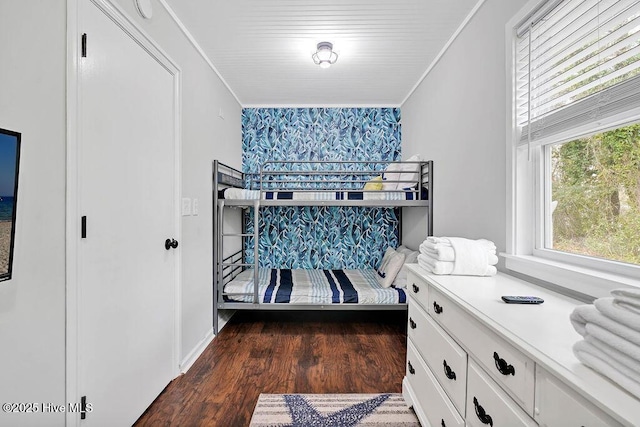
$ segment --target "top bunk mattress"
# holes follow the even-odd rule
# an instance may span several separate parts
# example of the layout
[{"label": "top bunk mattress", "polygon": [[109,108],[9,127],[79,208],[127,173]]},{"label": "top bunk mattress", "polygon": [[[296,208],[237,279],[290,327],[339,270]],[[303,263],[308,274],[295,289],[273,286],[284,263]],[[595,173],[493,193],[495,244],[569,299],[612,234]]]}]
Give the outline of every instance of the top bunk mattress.
[{"label": "top bunk mattress", "polygon": [[[384,288],[379,284],[376,278],[376,271],[372,269],[350,270],[315,270],[293,269],[258,269],[258,294],[260,303],[309,304],[317,305],[324,304],[406,304],[406,294],[404,289],[392,287]],[[224,286],[224,301],[229,302],[253,302],[254,284],[254,270],[246,270]]]},{"label": "top bunk mattress", "polygon": [[[226,188],[223,194],[225,199],[238,200],[280,200],[303,201],[330,201],[353,200],[376,200],[389,201],[412,200],[419,200],[418,194],[415,190],[395,191],[310,191],[306,190],[302,191],[264,191],[233,188]],[[423,190],[422,200],[426,199],[425,190]]]}]

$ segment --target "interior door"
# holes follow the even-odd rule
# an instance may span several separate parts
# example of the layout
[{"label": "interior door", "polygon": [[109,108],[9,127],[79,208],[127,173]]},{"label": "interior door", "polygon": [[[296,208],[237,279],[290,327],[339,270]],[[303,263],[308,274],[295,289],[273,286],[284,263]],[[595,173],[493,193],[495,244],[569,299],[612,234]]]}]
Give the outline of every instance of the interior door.
[{"label": "interior door", "polygon": [[[80,59],[79,110],[79,199],[81,216],[86,217],[86,236],[79,241],[78,324],[78,384],[80,395],[86,395],[86,402],[91,404],[83,425],[123,426],[132,424],[173,378],[177,372],[176,337],[176,296],[178,251],[172,239],[177,239],[178,223],[176,204],[176,107],[175,75],[137,39],[137,35],[104,11],[102,1],[82,0],[80,12],[81,33],[85,33],[86,56]],[[165,246],[167,238],[174,244]]]}]

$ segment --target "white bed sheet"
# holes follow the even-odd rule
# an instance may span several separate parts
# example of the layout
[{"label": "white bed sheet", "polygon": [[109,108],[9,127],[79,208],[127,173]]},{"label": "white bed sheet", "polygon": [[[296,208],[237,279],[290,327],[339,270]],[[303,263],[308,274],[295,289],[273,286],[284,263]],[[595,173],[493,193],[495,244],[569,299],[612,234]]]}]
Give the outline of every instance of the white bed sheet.
[{"label": "white bed sheet", "polygon": [[[225,199],[244,200],[285,200],[308,201],[337,200],[385,200],[389,201],[408,200],[413,200],[417,198],[416,191],[375,191],[367,192],[355,190],[345,191],[329,191],[325,192],[313,191],[265,191],[261,193],[259,190],[252,190],[233,188],[227,188],[224,194]],[[354,194],[361,194],[362,198],[350,198],[349,193]],[[284,194],[292,196],[285,198],[281,198]]]},{"label": "white bed sheet", "polygon": [[[319,304],[397,304],[406,303],[406,294],[404,290],[393,287],[387,288],[382,288],[376,279],[376,272],[372,269],[349,270],[259,269],[258,274],[259,287],[258,285],[259,302],[264,303]],[[243,302],[253,302],[254,282],[253,270],[245,270],[225,286],[224,290],[225,294],[240,294],[245,293],[251,295],[228,295],[228,300]]]}]

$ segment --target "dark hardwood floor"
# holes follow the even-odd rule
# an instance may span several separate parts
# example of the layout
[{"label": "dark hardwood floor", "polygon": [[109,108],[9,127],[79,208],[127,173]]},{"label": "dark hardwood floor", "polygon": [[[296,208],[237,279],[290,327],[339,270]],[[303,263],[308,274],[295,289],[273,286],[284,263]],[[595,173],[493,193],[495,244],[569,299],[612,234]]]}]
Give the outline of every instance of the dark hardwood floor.
[{"label": "dark hardwood floor", "polygon": [[320,311],[294,312],[239,311],[228,323],[186,374],[174,380],[139,419],[135,426],[247,426],[260,393],[373,393],[382,392],[399,393],[405,370],[406,346],[406,311],[352,312]]}]

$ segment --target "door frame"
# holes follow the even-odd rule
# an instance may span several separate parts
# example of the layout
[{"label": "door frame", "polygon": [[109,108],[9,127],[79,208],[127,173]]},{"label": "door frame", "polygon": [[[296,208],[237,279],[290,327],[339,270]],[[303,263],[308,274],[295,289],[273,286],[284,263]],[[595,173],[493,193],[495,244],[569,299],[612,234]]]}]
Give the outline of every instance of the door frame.
[{"label": "door frame", "polygon": [[[175,149],[174,206],[174,234],[180,242],[182,234],[180,210],[181,188],[181,158],[182,80],[181,69],[147,33],[113,0],[67,0],[67,82],[66,105],[67,118],[66,153],[66,240],[65,244],[66,262],[66,291],[65,312],[66,320],[65,404],[79,403],[82,390],[79,389],[79,333],[78,296],[80,217],[80,152],[82,107],[80,97],[80,72],[81,50],[80,41],[83,24],[80,11],[82,2],[90,2],[98,8],[155,59],[173,76],[174,98],[174,145]],[[173,379],[180,374],[181,328],[182,324],[181,309],[181,287],[182,251],[178,250],[176,254],[173,301],[174,330],[172,339],[173,343]],[[79,414],[66,411],[64,423],[68,426],[79,426]],[[90,34],[88,45],[90,51]]]}]

